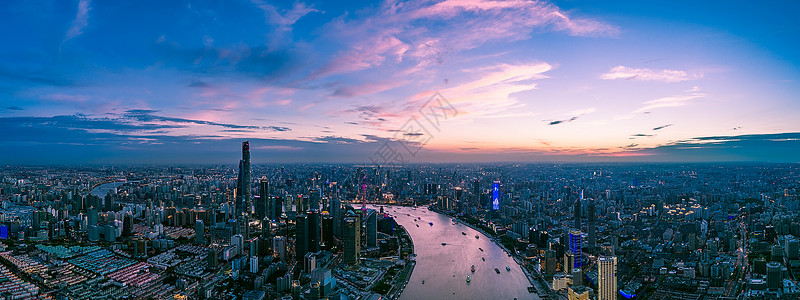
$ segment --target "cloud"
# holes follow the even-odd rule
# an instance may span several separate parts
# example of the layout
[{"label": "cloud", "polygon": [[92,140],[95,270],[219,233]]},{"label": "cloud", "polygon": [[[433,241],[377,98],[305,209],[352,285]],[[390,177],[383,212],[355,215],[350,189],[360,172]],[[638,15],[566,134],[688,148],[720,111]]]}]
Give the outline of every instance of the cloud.
[{"label": "cloud", "polygon": [[279,26],[280,30],[291,30],[291,28],[299,19],[308,14],[314,12],[321,12],[312,7],[301,2],[295,2],[294,6],[283,14],[281,14],[275,6],[269,4],[262,0],[251,0],[252,5],[253,4],[263,11],[268,22]]},{"label": "cloud", "polygon": [[650,160],[659,161],[680,161],[684,162],[705,161],[755,161],[778,162],[789,162],[796,163],[800,162],[796,149],[800,148],[800,132],[788,132],[786,133],[761,134],[726,136],[707,136],[675,141],[655,147],[639,149],[638,152],[649,154]]},{"label": "cloud", "polygon": [[660,81],[668,83],[699,79],[703,76],[701,73],[695,74],[690,74],[685,71],[679,70],[671,70],[667,69],[661,70],[653,70],[645,68],[632,68],[620,65],[612,68],[609,72],[601,75],[600,79],[611,80],[622,79],[629,80],[652,81]]},{"label": "cloud", "polygon": [[668,124],[660,126],[651,129],[655,131],[663,129],[674,125],[675,124]]},{"label": "cloud", "polygon": [[644,113],[649,112],[655,109],[664,108],[679,107],[687,105],[694,99],[703,98],[707,96],[705,94],[697,93],[693,93],[695,94],[676,96],[664,97],[644,102],[642,107],[632,112],[633,114]]},{"label": "cloud", "polygon": [[267,145],[265,146],[261,146],[255,147],[252,149],[261,150],[267,150],[286,151],[293,151],[302,150],[305,148],[301,147],[294,146],[278,145]]},{"label": "cloud", "polygon": [[127,110],[123,117],[143,122],[164,122],[182,124],[186,124],[207,125],[235,129],[255,129],[275,131],[290,131],[289,127],[269,126],[245,125],[241,125],[200,120],[182,118],[161,116],[153,114],[156,111],[148,110]]},{"label": "cloud", "polygon": [[361,85],[351,86],[343,86],[338,88],[332,93],[331,97],[343,97],[348,98],[365,95],[369,95],[393,89],[404,86],[410,82],[410,80],[390,80],[392,81],[387,81],[375,83],[366,83]]},{"label": "cloud", "polygon": [[89,11],[91,11],[90,0],[79,0],[76,15],[70,27],[66,33],[63,41],[65,42],[82,34],[84,29],[88,24]]},{"label": "cloud", "polygon": [[18,111],[25,110],[21,107],[17,106],[7,106],[9,107],[5,107],[5,109],[10,110]]}]

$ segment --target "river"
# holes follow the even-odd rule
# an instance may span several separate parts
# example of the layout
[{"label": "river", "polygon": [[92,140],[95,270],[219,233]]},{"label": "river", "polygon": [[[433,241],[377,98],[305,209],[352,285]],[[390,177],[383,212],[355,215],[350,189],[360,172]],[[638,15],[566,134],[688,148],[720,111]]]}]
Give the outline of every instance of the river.
[{"label": "river", "polygon": [[107,195],[108,191],[113,190],[126,183],[128,182],[108,182],[110,183],[105,183],[97,186],[90,191],[91,194],[98,197],[103,198]]},{"label": "river", "polygon": [[[405,227],[413,239],[417,262],[410,279],[399,299],[539,299],[536,294],[528,293],[527,288],[530,283],[518,264],[505,252],[485,236],[477,231],[459,223],[453,226],[451,218],[422,207],[415,208],[387,206],[384,211],[394,216],[397,223]],[[471,265],[475,265],[476,272],[470,273]],[[466,275],[471,275],[471,282],[466,282]],[[506,271],[506,266],[510,267],[511,271]],[[413,221],[420,216],[421,220]],[[499,275],[495,268],[501,271]]]}]

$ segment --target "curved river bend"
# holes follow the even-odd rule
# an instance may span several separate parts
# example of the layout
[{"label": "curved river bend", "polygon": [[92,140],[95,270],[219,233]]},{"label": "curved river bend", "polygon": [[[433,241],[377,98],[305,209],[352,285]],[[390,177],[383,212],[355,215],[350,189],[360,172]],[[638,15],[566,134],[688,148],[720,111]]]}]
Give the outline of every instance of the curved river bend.
[{"label": "curved river bend", "polygon": [[[413,239],[417,262],[410,279],[399,299],[539,299],[536,295],[528,292],[527,288],[530,284],[520,267],[509,255],[482,234],[460,223],[454,225],[450,217],[430,211],[424,207],[417,208],[386,206],[383,211],[395,217],[396,222],[405,227]],[[469,270],[473,264],[477,270],[473,273]],[[471,275],[471,282],[466,282],[466,275]],[[511,271],[506,271],[506,266],[510,267]],[[496,273],[495,268],[499,270],[501,274]],[[421,216],[421,220],[414,220]]]}]

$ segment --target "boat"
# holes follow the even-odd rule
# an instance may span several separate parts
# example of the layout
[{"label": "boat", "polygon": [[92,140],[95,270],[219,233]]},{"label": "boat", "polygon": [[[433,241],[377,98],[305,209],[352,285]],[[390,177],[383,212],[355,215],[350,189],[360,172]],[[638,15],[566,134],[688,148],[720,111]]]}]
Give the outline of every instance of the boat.
[{"label": "boat", "polygon": [[476,266],[472,265],[470,270],[472,270],[470,271],[474,273],[475,271],[475,267]]},{"label": "boat", "polygon": [[485,257],[482,257],[482,261],[485,261]]},{"label": "boat", "polygon": [[444,246],[447,244],[444,242],[440,244],[443,246]]},{"label": "boat", "polygon": [[416,227],[420,227],[418,226],[420,225],[416,224],[415,223]]},{"label": "boat", "polygon": [[470,282],[471,280],[470,275],[467,275],[466,280],[466,282]]},{"label": "boat", "polygon": [[510,272],[510,270],[511,270],[509,266],[506,266],[506,270]]},{"label": "boat", "polygon": [[429,222],[429,225],[432,226],[433,226],[433,222]]},{"label": "boat", "polygon": [[479,239],[479,235],[475,235],[475,238],[478,239]]},{"label": "boat", "polygon": [[422,280],[422,284],[425,284],[425,282],[426,281]]},{"label": "boat", "polygon": [[495,268],[496,273],[499,274],[500,274],[500,272],[498,268]]},{"label": "boat", "polygon": [[466,235],[466,233],[464,232],[462,232],[462,235]]},{"label": "boat", "polygon": [[479,247],[479,250],[483,252],[484,250],[483,249]]}]

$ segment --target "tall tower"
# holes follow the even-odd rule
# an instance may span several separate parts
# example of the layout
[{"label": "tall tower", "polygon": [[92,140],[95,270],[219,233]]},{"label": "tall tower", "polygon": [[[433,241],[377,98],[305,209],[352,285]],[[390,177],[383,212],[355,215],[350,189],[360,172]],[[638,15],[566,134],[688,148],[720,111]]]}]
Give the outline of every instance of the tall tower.
[{"label": "tall tower", "polygon": [[496,211],[499,210],[500,202],[500,181],[495,181],[493,182],[492,195],[492,210]]},{"label": "tall tower", "polygon": [[273,202],[269,198],[269,182],[266,177],[262,177],[260,181],[259,192],[259,198],[255,206],[255,212],[256,216],[260,219],[269,218],[272,216]]},{"label": "tall tower", "polygon": [[345,263],[353,265],[358,263],[360,248],[360,223],[357,217],[350,214],[344,221],[343,228],[343,237],[344,251],[343,260]]},{"label": "tall tower", "polygon": [[579,199],[575,201],[574,208],[574,220],[575,224],[574,227],[579,230],[581,229],[581,200]]},{"label": "tall tower", "polygon": [[588,246],[590,253],[594,253],[596,246],[596,230],[595,223],[596,219],[595,204],[593,200],[590,200],[587,208],[588,210]]},{"label": "tall tower", "polygon": [[582,234],[580,230],[576,229],[569,230],[569,250],[573,253],[575,258],[574,263],[572,267],[575,268],[581,268],[581,244]]},{"label": "tall tower", "polygon": [[617,256],[601,256],[598,260],[598,300],[617,300]]},{"label": "tall tower", "polygon": [[242,144],[242,173],[241,192],[239,193],[242,197],[241,202],[243,206],[242,214],[250,215],[251,211],[251,171],[250,150],[249,141],[243,141]]}]

